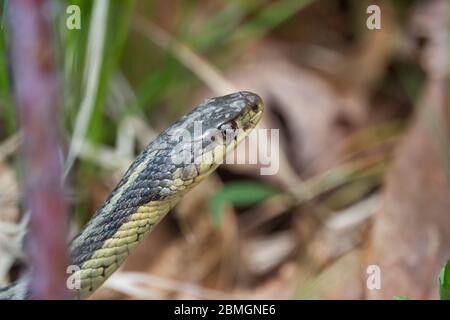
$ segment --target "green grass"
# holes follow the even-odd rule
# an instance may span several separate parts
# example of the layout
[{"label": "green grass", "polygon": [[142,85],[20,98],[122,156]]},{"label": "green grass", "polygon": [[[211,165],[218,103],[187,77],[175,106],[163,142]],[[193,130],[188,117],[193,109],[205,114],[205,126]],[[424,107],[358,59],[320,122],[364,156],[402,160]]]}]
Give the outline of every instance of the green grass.
[{"label": "green grass", "polygon": [[5,14],[7,7],[7,1],[4,1],[1,9],[2,11],[0,15],[1,19],[0,26],[0,108],[1,112],[0,119],[4,124],[4,133],[8,136],[12,134],[16,131],[15,115],[13,110],[11,97],[10,90],[8,70],[7,59],[6,45],[7,41],[7,27],[5,19]]},{"label": "green grass", "polygon": [[222,209],[227,204],[231,204],[235,206],[249,206],[258,204],[272,196],[278,194],[279,191],[268,185],[267,185],[252,181],[239,181],[235,182],[230,182],[226,184],[213,195],[209,198],[209,207],[213,224],[218,227],[221,223],[222,219]]},{"label": "green grass", "polygon": [[439,280],[439,291],[440,299],[443,300],[450,300],[450,261],[449,259],[442,269],[439,275],[438,282]]}]

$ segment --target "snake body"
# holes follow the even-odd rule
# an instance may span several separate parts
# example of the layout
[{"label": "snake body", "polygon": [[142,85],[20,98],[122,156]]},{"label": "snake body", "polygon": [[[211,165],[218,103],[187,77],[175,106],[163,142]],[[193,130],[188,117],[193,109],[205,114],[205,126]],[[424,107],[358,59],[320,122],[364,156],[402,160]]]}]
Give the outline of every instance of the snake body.
[{"label": "snake body", "polygon": [[[109,276],[114,273],[139,243],[185,194],[217,168],[223,161],[227,153],[234,149],[249,133],[256,125],[262,115],[263,103],[259,96],[250,92],[243,91],[207,100],[196,107],[163,132],[138,155],[116,187],[82,230],[69,244],[71,261],[75,271],[70,277],[76,281],[76,288],[72,290],[75,298],[85,299],[102,285]],[[29,297],[28,280],[26,277],[0,291],[0,299],[25,299]]]}]

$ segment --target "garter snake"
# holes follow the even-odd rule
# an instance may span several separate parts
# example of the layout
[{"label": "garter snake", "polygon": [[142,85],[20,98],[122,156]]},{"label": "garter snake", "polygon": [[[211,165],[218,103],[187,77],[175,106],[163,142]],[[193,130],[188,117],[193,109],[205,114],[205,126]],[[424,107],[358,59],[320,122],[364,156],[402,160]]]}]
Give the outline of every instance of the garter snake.
[{"label": "garter snake", "polygon": [[[71,290],[76,298],[86,298],[102,285],[109,276],[116,271],[137,245],[183,196],[212,172],[223,162],[226,154],[235,148],[239,142],[243,140],[256,125],[261,117],[263,109],[263,102],[257,95],[246,91],[242,91],[228,95],[206,100],[165,130],[138,155],[115,188],[81,231],[69,244],[71,264],[77,267],[71,279],[78,279],[78,287]],[[28,280],[26,277],[0,290],[0,299],[25,299],[29,297]]]}]

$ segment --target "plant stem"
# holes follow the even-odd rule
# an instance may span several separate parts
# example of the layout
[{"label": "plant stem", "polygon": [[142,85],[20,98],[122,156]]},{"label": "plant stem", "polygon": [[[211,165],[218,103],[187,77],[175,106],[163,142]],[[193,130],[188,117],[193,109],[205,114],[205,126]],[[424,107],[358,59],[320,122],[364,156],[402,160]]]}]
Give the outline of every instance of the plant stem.
[{"label": "plant stem", "polygon": [[29,237],[27,243],[27,251],[31,268],[31,297],[38,299],[60,299],[68,297],[65,285],[66,280],[65,269],[67,264],[66,237],[67,212],[63,197],[62,168],[60,155],[58,121],[58,110],[60,97],[51,26],[51,7],[53,3],[48,0],[15,0],[9,2],[8,14],[9,26],[9,46],[13,80],[12,88],[23,136],[22,145],[22,163],[26,206],[30,213]]}]

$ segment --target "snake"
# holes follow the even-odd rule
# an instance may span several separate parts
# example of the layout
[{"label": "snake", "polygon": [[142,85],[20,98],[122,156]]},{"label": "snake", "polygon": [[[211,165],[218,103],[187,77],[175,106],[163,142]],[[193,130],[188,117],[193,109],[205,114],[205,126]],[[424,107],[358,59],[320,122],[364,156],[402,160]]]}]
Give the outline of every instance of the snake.
[{"label": "snake", "polygon": [[[145,147],[132,163],[117,185],[87,223],[68,245],[70,257],[74,272],[70,276],[75,286],[68,288],[74,299],[86,299],[104,283],[122,264],[138,245],[176,204],[191,190],[213,172],[223,163],[227,156],[255,127],[261,118],[264,107],[263,101],[258,95],[248,91],[240,91],[234,93],[205,100],[179,119]],[[0,299],[26,299],[31,298],[30,275],[23,277],[4,288],[0,289]]]}]

